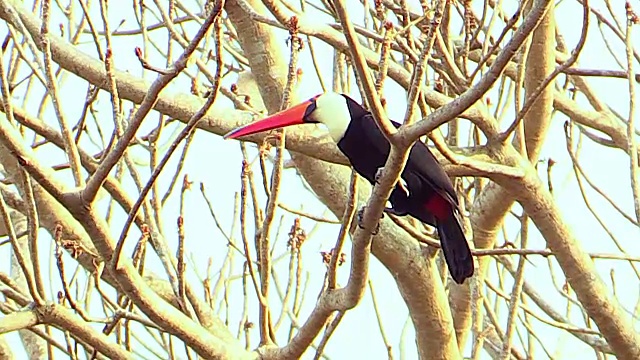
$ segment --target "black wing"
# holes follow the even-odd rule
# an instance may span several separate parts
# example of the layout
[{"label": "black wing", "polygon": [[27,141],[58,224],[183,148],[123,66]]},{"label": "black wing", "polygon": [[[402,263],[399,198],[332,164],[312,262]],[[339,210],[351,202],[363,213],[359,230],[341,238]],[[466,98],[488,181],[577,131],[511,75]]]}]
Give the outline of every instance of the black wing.
[{"label": "black wing", "polygon": [[[401,178],[406,182],[409,193],[413,196],[430,198],[432,192],[438,193],[453,204],[458,205],[457,197],[451,181],[435,157],[424,143],[417,141],[411,149],[410,155]],[[367,142],[366,147],[369,151],[367,155],[369,159],[376,159],[374,168],[362,169],[369,174],[361,174],[373,183],[377,169],[384,166],[390,150],[390,146],[385,137],[378,127],[371,114],[362,117],[357,121],[351,123],[361,123],[356,127],[362,139]],[[399,123],[391,121],[396,128],[400,127]],[[395,190],[404,191],[397,186]]]},{"label": "black wing", "polygon": [[443,197],[453,204],[458,205],[456,193],[450,180],[443,168],[429,149],[423,142],[417,141],[412,148],[404,171],[410,171],[413,175],[417,175],[422,181]]}]

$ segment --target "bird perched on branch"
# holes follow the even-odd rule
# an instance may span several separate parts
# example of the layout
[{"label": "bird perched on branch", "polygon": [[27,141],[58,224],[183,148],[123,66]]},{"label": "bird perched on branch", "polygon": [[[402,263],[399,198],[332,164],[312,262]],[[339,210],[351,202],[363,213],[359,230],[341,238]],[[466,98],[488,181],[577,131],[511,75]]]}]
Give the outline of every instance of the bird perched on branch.
[{"label": "bird perched on branch", "polygon": [[[459,205],[452,183],[441,166],[425,144],[418,141],[412,147],[405,167],[398,182],[392,191],[389,200],[392,206],[384,211],[401,216],[409,214],[422,222],[436,227],[445,259],[454,282],[461,284],[474,273],[474,263],[467,240],[462,228]],[[379,170],[383,168],[390,152],[390,144],[375,122],[371,113],[347,95],[334,93],[326,93],[314,97],[302,103],[254,123],[238,128],[227,134],[224,138],[236,138],[268,130],[304,123],[320,123],[326,126],[331,137],[356,171],[373,185],[376,181]],[[398,129],[400,123],[392,122]]]}]

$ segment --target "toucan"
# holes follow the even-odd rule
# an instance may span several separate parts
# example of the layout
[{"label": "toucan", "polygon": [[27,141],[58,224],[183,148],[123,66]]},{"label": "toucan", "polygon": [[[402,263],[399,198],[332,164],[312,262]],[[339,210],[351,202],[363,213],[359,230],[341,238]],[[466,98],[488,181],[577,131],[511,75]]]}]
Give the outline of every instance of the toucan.
[{"label": "toucan", "polygon": [[[474,273],[474,264],[471,252],[461,224],[461,212],[454,188],[449,178],[435,157],[423,142],[417,141],[412,147],[405,167],[398,182],[392,191],[388,202],[392,205],[384,211],[401,216],[410,215],[422,222],[437,228],[443,253],[451,275],[456,283],[461,284]],[[233,139],[264,131],[298,124],[313,123],[325,124],[330,136],[355,170],[373,185],[376,181],[379,170],[383,168],[390,152],[390,144],[379,128],[370,112],[350,97],[344,94],[330,92],[315,96],[304,102],[251,124],[235,129],[223,137]],[[401,124],[392,121],[397,129]]]}]

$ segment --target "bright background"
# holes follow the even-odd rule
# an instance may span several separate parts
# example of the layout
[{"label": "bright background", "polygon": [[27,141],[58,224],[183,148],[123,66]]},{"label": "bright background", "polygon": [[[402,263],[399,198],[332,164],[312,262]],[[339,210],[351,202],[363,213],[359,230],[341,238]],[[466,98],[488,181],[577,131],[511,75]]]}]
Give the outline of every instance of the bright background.
[{"label": "bright background", "polygon": [[[240,189],[241,156],[239,143],[197,130],[174,193],[163,209],[163,233],[173,250],[177,247],[176,220],[179,214],[179,191],[183,173],[195,184],[185,197],[185,231],[188,255],[189,277],[193,284],[200,283],[211,261],[211,275],[215,281],[224,261],[227,249],[225,236],[217,227],[199,190],[199,184],[203,183],[222,228],[241,247],[239,231],[230,232],[235,201]],[[605,231],[588,210],[580,193],[566,148],[563,127],[566,117],[555,112],[540,159],[552,158],[556,163],[552,172],[555,198],[567,222],[586,251],[593,253],[618,253]],[[348,312],[324,352],[332,359],[382,359],[387,357],[374,311],[371,293],[369,289],[359,306]],[[416,359],[414,333],[406,307],[390,274],[374,257],[371,262],[370,274],[386,334],[393,348],[395,358]],[[634,217],[633,198],[629,184],[629,157],[620,150],[596,145],[584,139],[581,151],[581,165],[595,183],[630,216]],[[306,295],[298,321],[303,322],[311,311],[321,288],[326,270],[319,253],[333,248],[340,225],[320,224],[302,217],[302,227],[311,235],[303,247],[303,278]],[[568,303],[561,289],[565,279],[555,260],[530,255],[525,278],[559,313],[568,313],[573,326],[586,327],[581,311]],[[630,314],[639,331],[640,289],[638,280],[627,261],[595,260],[600,276],[611,287],[610,272],[615,271],[615,296]],[[621,217],[615,209],[591,188],[586,187],[591,205],[605,221],[610,230],[630,256],[640,256],[639,229]],[[332,219],[336,219],[310,191],[294,168],[285,171],[279,200],[288,207]],[[532,319],[539,339],[554,358],[594,358],[593,349],[565,332]],[[626,79],[588,78],[589,82],[603,102],[624,118],[628,118],[629,102]],[[114,36],[115,68],[152,81],[157,75],[141,68],[133,49],[142,44],[139,36]],[[587,43],[576,65],[584,68],[619,69],[605,50],[596,21],[592,16]],[[568,48],[573,48],[578,41],[582,26],[582,8],[576,1],[563,0],[556,7],[556,22]],[[231,309],[219,308],[220,317],[228,319],[232,333],[236,333],[241,317],[243,262],[237,252],[230,269],[225,269],[232,277],[228,299]],[[66,74],[61,77],[62,104],[69,123],[78,120],[87,85],[84,80]],[[296,95],[302,99],[322,92],[307,50],[303,51],[299,63],[304,72]],[[389,79],[385,86],[388,113],[391,119],[402,120],[405,112],[405,92]],[[279,236],[272,231],[276,257],[287,252],[287,234],[296,217],[279,209],[275,217]],[[330,86],[333,69],[333,49],[316,39],[314,45],[325,82]],[[126,11],[119,11],[115,2],[110,2],[109,19],[113,27],[123,21],[118,30],[131,30],[139,28],[128,3]],[[106,131],[112,131],[112,107],[109,93],[101,92],[95,104],[96,115]],[[42,162],[48,165],[66,163],[66,156],[52,145],[44,145],[37,152]],[[130,151],[145,181],[149,175],[147,151],[134,146]],[[158,181],[162,194],[167,188],[179,159],[176,153]],[[51,300],[62,287],[54,263],[47,263],[42,268],[51,273]],[[187,93],[191,86],[189,77],[180,76],[164,92]],[[532,224],[529,235],[529,249],[545,249],[546,243]],[[112,218],[113,237],[118,237],[127,214],[117,209]],[[184,124],[173,121],[165,128],[164,139],[168,146]],[[10,245],[0,246],[0,271],[9,272]],[[50,235],[41,230],[41,259],[45,260],[52,250]],[[276,264],[280,285],[284,290],[288,268],[288,257]],[[78,49],[95,56],[95,45],[88,34],[82,37]],[[515,241],[520,226],[515,218],[509,217],[506,226],[510,241]],[[250,285],[249,321],[258,322],[258,306]],[[138,133],[146,134],[157,125],[157,113],[151,113]],[[162,275],[163,269],[155,254],[147,257],[147,268]],[[30,104],[35,111],[44,92],[42,87],[33,87]],[[159,44],[167,44],[167,33],[163,29],[149,32],[149,36]],[[128,236],[126,252],[131,253],[140,233],[133,227]],[[57,128],[55,115],[52,106],[47,106],[41,117]],[[149,61],[162,67],[164,60],[155,49],[149,48]],[[56,32],[58,23],[65,20],[55,5],[52,17],[52,32]],[[361,6],[354,3],[350,9],[350,16],[359,23],[362,17]],[[102,150],[83,135],[81,146],[91,152]],[[232,109],[232,103],[219,94],[215,107]],[[137,190],[130,177],[125,175],[124,185],[134,198]],[[501,9],[510,16],[515,10],[515,1],[506,0]],[[91,17],[101,29],[99,6],[91,6]],[[24,85],[13,92],[14,100],[21,103],[25,89]],[[280,313],[277,291],[272,291],[274,315]],[[344,285],[348,275],[348,263],[340,268],[339,277]],[[237,75],[231,74],[224,79],[223,86],[228,87],[237,82]],[[307,11],[320,21],[332,21],[308,6]],[[506,325],[506,304],[497,309],[502,325]],[[248,144],[250,161],[257,158],[257,145]],[[290,327],[284,325],[278,333],[282,346]],[[183,26],[194,35],[199,25],[187,21]],[[287,31],[275,30],[286,50]],[[497,283],[496,267],[492,266],[488,277],[493,284]],[[251,344],[254,348],[259,342],[258,329],[254,327]],[[616,3],[616,15],[624,21],[624,6]],[[616,54],[625,55],[622,43],[613,42]],[[514,114],[512,109],[505,118],[503,128],[509,126]],[[546,182],[546,161],[539,166],[540,175]],[[603,1],[592,1],[592,7],[605,11]],[[196,3],[185,3],[195,14],[201,10]],[[512,278],[505,275],[503,289],[510,289]],[[482,12],[482,1],[472,3],[477,14]],[[6,24],[0,22],[0,36],[8,34]],[[417,0],[409,1],[410,7],[420,13]],[[17,333],[5,336],[6,341],[18,341]],[[359,100],[359,93],[353,80],[352,96]],[[73,185],[70,172],[58,172]],[[103,198],[99,205],[106,211],[109,199]],[[461,121],[461,135],[466,133],[468,123]],[[177,44],[173,48],[175,59],[182,51]],[[260,173],[258,162],[253,160],[252,171]],[[498,99],[495,87],[486,97]],[[124,114],[128,114],[132,104],[125,101]],[[552,264],[555,279],[551,280],[548,262]],[[464,356],[471,354],[471,336]],[[522,344],[516,336],[514,346],[521,350]],[[350,243],[346,242],[344,252],[350,255]],[[95,314],[101,314],[101,307],[95,303]],[[530,300],[527,306],[541,313]],[[314,351],[307,351],[305,358],[312,358]],[[75,269],[70,265],[67,270],[70,277]],[[515,204],[513,211],[519,214],[522,210]],[[578,102],[588,106],[588,101],[579,98]],[[10,57],[6,53],[3,59],[7,65]],[[433,72],[428,72],[428,79],[433,81]],[[640,39],[637,26],[633,35]],[[544,358],[544,351],[538,351],[537,356]],[[151,355],[141,348],[140,355]],[[266,198],[261,196],[261,205],[266,204]],[[75,6],[79,18],[82,9]],[[197,73],[193,64],[188,70]],[[74,261],[66,255],[67,264]],[[149,15],[148,23],[156,23]],[[368,186],[361,179],[360,186]]]}]

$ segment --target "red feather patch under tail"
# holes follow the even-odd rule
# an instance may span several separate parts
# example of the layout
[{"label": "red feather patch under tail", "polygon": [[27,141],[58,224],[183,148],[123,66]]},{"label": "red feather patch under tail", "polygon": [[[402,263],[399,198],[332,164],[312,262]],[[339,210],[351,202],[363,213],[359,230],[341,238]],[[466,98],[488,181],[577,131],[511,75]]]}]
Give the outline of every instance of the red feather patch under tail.
[{"label": "red feather patch under tail", "polygon": [[425,208],[439,220],[445,219],[452,216],[452,205],[444,198],[436,194],[434,194],[425,204]]}]

